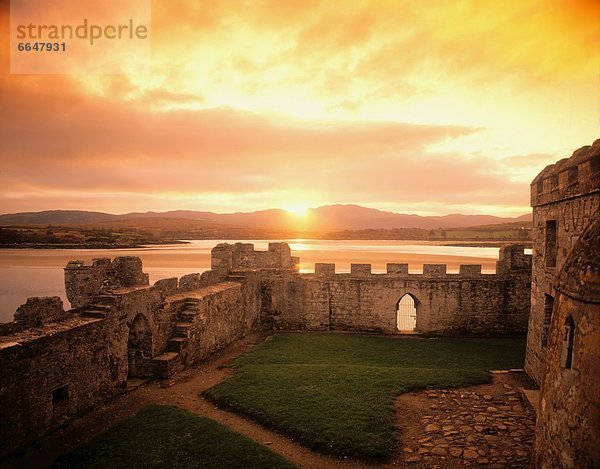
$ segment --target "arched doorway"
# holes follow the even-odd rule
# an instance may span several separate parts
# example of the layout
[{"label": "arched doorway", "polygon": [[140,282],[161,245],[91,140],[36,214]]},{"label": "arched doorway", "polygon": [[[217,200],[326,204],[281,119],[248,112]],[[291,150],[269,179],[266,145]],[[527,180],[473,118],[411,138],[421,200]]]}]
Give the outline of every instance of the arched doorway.
[{"label": "arched doorway", "polygon": [[151,376],[152,373],[150,359],[152,356],[152,333],[148,321],[144,315],[138,314],[133,321],[129,329],[128,348],[128,378],[139,378]]},{"label": "arched doorway", "polygon": [[410,293],[405,293],[396,304],[397,320],[397,332],[413,332],[416,330],[417,300]]}]

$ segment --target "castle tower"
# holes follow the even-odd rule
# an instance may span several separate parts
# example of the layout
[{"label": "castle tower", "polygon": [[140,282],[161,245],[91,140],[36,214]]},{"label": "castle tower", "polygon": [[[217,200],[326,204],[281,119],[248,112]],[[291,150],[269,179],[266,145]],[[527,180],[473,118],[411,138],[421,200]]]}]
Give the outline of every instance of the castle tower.
[{"label": "castle tower", "polygon": [[533,208],[533,253],[531,307],[528,330],[525,370],[539,385],[542,381],[545,371],[545,358],[551,321],[556,295],[555,285],[559,274],[574,245],[592,220],[600,216],[600,139],[594,142],[592,146],[586,146],[576,150],[570,158],[561,160],[552,165],[547,166],[531,183],[531,204]]}]

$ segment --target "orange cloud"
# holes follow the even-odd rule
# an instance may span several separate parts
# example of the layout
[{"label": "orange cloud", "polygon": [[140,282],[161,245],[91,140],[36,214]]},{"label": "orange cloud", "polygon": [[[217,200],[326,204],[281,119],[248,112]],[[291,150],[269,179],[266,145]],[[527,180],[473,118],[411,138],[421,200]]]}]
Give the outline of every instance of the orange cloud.
[{"label": "orange cloud", "polygon": [[[519,2],[453,2],[366,1],[345,3],[311,0],[245,2],[177,0],[153,3],[153,71],[147,74],[84,76],[10,76],[5,48],[1,48],[0,103],[1,108],[0,177],[3,211],[67,207],[120,211],[180,208],[245,210],[295,204],[298,198],[318,203],[360,203],[402,211],[489,211],[519,214],[528,208],[528,182],[541,166],[596,138],[600,118],[597,107],[600,58],[597,53],[600,7],[596,1],[530,0]],[[3,7],[1,20],[5,26],[8,12]]]},{"label": "orange cloud", "polygon": [[[149,113],[135,105],[116,105],[103,99],[72,94],[57,85],[54,96],[27,88],[5,97],[4,101],[13,111],[10,117],[3,116],[0,134],[3,144],[2,187],[14,209],[24,209],[27,199],[32,206],[72,197],[71,206],[80,204],[81,194],[88,194],[86,205],[97,203],[97,209],[114,205],[110,198],[138,207],[139,203],[130,201],[137,195],[151,210],[154,198],[172,198],[170,207],[197,202],[196,208],[210,209],[210,201],[228,210],[241,209],[244,203],[246,209],[263,208],[279,204],[287,196],[291,202],[303,194],[313,194],[317,202],[359,202],[374,205],[396,199],[399,210],[405,204],[428,201],[433,202],[463,203],[467,200],[485,205],[502,199],[507,204],[526,205],[526,186],[507,183],[505,177],[494,174],[497,168],[490,160],[456,155],[422,155],[425,146],[440,139],[470,134],[477,129],[455,126],[429,126],[386,122],[318,123],[275,119],[229,109]],[[31,128],[32,119],[46,124]]]}]

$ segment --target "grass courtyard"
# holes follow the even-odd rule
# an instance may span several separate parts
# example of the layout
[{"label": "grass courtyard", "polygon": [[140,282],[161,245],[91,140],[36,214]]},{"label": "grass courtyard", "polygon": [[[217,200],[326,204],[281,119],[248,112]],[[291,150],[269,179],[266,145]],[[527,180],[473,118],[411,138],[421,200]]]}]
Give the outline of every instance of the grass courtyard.
[{"label": "grass courtyard", "polygon": [[70,454],[61,456],[53,467],[66,469],[147,468],[200,468],[221,469],[225,468],[290,469],[296,467],[273,452],[245,437],[231,431],[210,419],[199,417],[185,410],[172,406],[155,406],[150,406],[95,438],[90,444],[82,446]]},{"label": "grass courtyard", "polygon": [[472,339],[446,338],[400,338],[360,335],[303,333],[299,334],[277,334],[234,362],[235,373],[232,378],[204,392],[204,396],[221,406],[247,415],[261,423],[297,438],[300,443],[322,453],[368,459],[387,459],[395,450],[394,397],[405,392],[431,387],[466,386],[491,382],[490,369],[522,368],[525,345],[525,338]]}]

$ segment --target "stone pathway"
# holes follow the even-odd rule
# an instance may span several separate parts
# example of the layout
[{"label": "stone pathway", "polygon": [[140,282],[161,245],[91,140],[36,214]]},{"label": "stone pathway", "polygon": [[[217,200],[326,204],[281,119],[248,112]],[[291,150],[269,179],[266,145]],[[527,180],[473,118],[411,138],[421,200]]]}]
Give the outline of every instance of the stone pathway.
[{"label": "stone pathway", "polygon": [[519,392],[515,385],[505,381],[515,381],[509,375],[502,377],[494,375],[494,384],[454,390],[431,390],[398,397],[397,407],[412,406],[420,420],[420,425],[413,425],[401,438],[403,456],[401,460],[419,467],[469,467],[484,466],[490,468],[525,468],[529,466],[530,454],[534,433],[535,418],[521,400]]}]

